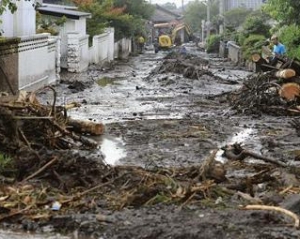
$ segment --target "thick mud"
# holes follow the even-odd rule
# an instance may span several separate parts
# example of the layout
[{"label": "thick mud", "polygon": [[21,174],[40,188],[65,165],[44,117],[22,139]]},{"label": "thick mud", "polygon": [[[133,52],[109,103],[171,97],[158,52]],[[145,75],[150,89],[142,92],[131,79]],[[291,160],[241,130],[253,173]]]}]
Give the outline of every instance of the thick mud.
[{"label": "thick mud", "polygon": [[[104,156],[106,163],[112,165],[132,165],[150,169],[161,167],[167,168],[197,165],[201,164],[214,150],[218,150],[216,159],[226,164],[227,159],[222,156],[222,146],[233,143],[242,143],[243,147],[274,159],[296,165],[300,140],[294,128],[290,125],[291,117],[276,117],[265,115],[241,115],[233,111],[226,100],[226,94],[239,88],[250,72],[235,66],[225,60],[211,57],[191,47],[190,52],[209,60],[209,70],[214,75],[203,75],[196,79],[185,78],[179,74],[169,72],[162,74],[156,74],[156,70],[162,62],[166,53],[148,51],[127,61],[121,61],[105,66],[91,66],[88,72],[76,75],[67,73],[62,74],[63,83],[54,87],[59,94],[57,105],[75,101],[81,103],[81,107],[68,111],[69,117],[105,123],[105,134],[100,137],[93,137],[101,146],[98,153]],[[275,212],[261,211],[247,211],[238,209],[241,202],[234,195],[215,198],[211,197],[188,205],[170,205],[161,203],[151,206],[136,207],[132,206],[116,211],[98,208],[98,214],[57,215],[51,219],[51,232],[59,232],[69,238],[178,238],[300,238],[300,232],[292,226],[291,220]],[[271,193],[268,198],[274,201],[274,205],[288,204],[294,211],[299,209],[300,198],[295,194],[279,197]],[[27,224],[23,221],[20,229],[45,233],[43,223]],[[236,171],[228,170],[227,177],[249,174],[246,169]],[[286,177],[281,187],[296,186],[298,181]],[[41,97],[46,101],[51,101],[51,95],[46,93]],[[250,158],[247,163],[255,165],[258,161]],[[263,198],[269,189],[264,188]],[[35,238],[48,238],[40,235]]]}]

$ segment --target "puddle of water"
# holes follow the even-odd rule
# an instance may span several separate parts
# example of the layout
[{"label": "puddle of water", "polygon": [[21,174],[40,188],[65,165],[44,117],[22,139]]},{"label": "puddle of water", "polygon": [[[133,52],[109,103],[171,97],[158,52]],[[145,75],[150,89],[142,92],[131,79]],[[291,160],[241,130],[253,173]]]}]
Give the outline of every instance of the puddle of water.
[{"label": "puddle of water", "polygon": [[108,136],[104,136],[99,140],[100,142],[100,146],[101,146],[100,150],[105,157],[105,162],[110,165],[114,165],[118,164],[119,160],[127,155],[126,154],[124,147],[124,143],[120,138],[116,138]]},{"label": "puddle of water", "polygon": [[104,87],[108,85],[118,85],[120,84],[115,81],[117,80],[112,78],[106,77],[105,77],[98,79],[96,82],[99,86]]},{"label": "puddle of water", "polygon": [[[250,128],[247,128],[237,133],[229,139],[226,143],[227,144],[231,144],[238,143],[242,144],[246,142],[251,138],[252,138],[252,134],[254,133],[254,129]],[[223,163],[225,163],[226,160],[227,159],[222,156],[223,154],[223,150],[221,149],[219,149],[216,155],[215,159],[220,162]]]}]

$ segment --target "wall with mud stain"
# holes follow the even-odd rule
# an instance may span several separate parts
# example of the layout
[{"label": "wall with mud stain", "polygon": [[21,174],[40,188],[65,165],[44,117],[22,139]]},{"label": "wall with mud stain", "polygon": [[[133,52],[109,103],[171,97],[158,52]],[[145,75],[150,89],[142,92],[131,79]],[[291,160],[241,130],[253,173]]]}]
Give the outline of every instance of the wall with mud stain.
[{"label": "wall with mud stain", "polygon": [[6,39],[0,42],[0,91],[2,92],[15,93],[18,89],[18,53],[17,48],[18,50],[18,44],[20,40],[20,39],[15,38],[17,39]]}]

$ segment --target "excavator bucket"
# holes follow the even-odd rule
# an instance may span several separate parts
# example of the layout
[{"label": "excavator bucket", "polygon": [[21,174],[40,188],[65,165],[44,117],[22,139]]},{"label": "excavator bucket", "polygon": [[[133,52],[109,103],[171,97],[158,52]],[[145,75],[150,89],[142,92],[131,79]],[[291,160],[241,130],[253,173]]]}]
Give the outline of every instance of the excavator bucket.
[{"label": "excavator bucket", "polygon": [[162,48],[169,48],[173,45],[172,44],[170,36],[166,35],[161,35],[159,38],[159,46]]}]

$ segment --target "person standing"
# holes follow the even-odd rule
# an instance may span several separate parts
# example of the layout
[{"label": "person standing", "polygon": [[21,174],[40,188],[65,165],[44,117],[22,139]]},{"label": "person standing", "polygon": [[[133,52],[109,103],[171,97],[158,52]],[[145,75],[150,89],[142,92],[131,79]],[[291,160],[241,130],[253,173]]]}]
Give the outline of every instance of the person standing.
[{"label": "person standing", "polygon": [[271,38],[271,41],[273,45],[273,55],[270,60],[270,64],[275,66],[278,61],[278,59],[282,59],[286,54],[286,50],[285,45],[284,45],[281,43],[280,42],[277,35],[273,35]]},{"label": "person standing", "polygon": [[145,40],[143,36],[140,36],[138,39],[138,40],[139,53],[142,53],[144,48]]}]

